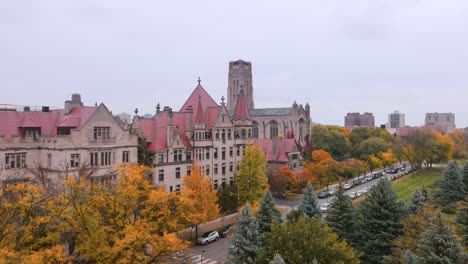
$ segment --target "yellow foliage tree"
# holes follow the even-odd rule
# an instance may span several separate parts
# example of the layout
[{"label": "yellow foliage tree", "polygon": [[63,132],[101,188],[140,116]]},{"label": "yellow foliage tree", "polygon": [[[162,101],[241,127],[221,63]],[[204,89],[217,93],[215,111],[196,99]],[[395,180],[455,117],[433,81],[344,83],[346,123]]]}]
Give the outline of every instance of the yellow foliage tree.
[{"label": "yellow foliage tree", "polygon": [[381,162],[383,167],[391,166],[393,164],[397,162],[397,158],[395,156],[391,151],[386,151],[388,152],[379,152],[378,157],[379,158]]},{"label": "yellow foliage tree", "polygon": [[368,159],[369,169],[370,167],[371,172],[376,169],[382,167],[382,161],[376,155],[372,154],[371,154]]},{"label": "yellow foliage tree", "polygon": [[196,235],[198,238],[198,225],[214,219],[219,215],[220,209],[219,205],[217,203],[218,197],[209,180],[201,170],[200,166],[193,162],[191,174],[188,176],[184,177],[184,186],[182,190],[182,196],[186,201],[190,203],[190,209],[188,218],[190,223],[196,225]]},{"label": "yellow foliage tree", "polygon": [[261,146],[249,144],[246,149],[242,160],[240,163],[240,171],[236,181],[239,197],[239,206],[242,206],[247,203],[251,204],[251,205],[262,199],[268,188],[267,178],[265,174],[266,164],[266,159],[260,147]]}]

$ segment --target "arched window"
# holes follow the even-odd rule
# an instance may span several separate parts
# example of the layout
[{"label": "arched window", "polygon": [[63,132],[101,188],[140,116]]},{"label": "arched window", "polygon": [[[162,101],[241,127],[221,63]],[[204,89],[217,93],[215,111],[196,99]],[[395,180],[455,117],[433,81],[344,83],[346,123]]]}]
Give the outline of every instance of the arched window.
[{"label": "arched window", "polygon": [[231,129],[228,129],[227,136],[228,139],[231,139]]},{"label": "arched window", "polygon": [[218,128],[216,131],[216,140],[219,140],[220,138],[220,132]]},{"label": "arched window", "polygon": [[278,135],[278,131],[279,131],[278,127],[279,127],[278,123],[275,121],[271,121],[270,124],[270,139],[273,139],[277,137]]},{"label": "arched window", "polygon": [[254,121],[252,124],[252,130],[253,134],[252,137],[256,139],[259,138],[259,130],[258,123]]},{"label": "arched window", "polygon": [[222,142],[225,143],[226,139],[226,134],[225,129],[222,129],[222,135],[221,133]]},{"label": "arched window", "polygon": [[301,118],[299,121],[299,137],[302,138],[305,136],[303,135],[307,132],[305,132],[306,128],[304,119]]}]

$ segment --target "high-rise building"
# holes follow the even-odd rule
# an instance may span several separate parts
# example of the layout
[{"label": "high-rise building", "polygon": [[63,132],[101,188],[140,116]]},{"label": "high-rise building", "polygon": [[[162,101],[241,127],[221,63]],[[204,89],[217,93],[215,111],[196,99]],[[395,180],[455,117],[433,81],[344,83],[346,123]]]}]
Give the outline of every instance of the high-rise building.
[{"label": "high-rise building", "polygon": [[345,127],[374,127],[375,125],[375,119],[372,113],[367,112],[362,114],[358,112],[354,113],[348,113],[345,117]]},{"label": "high-rise building", "polygon": [[434,112],[436,113],[426,113],[425,120],[425,127],[431,128],[440,132],[444,134],[449,133],[455,130],[456,128],[455,121],[455,117],[454,113],[440,113]]},{"label": "high-rise building", "polygon": [[397,128],[404,127],[405,125],[405,114],[403,113],[399,113],[398,111],[394,111],[394,112],[388,115],[388,122],[387,127],[390,128]]},{"label": "high-rise building", "polygon": [[252,80],[252,66],[250,62],[240,60],[229,62],[228,87],[227,110],[232,111],[235,109],[237,100],[239,96],[241,90],[244,90],[248,108],[250,109],[254,109],[253,89]]}]

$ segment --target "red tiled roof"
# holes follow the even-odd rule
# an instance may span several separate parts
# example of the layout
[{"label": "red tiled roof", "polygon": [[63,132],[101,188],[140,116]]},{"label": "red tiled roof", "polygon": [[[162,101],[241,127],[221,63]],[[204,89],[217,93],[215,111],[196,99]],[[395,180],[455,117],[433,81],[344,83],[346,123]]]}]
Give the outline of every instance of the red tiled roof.
[{"label": "red tiled roof", "polygon": [[278,139],[276,143],[277,143],[277,149],[275,154],[274,147],[274,140],[262,139],[254,139],[253,144],[260,146],[263,152],[266,157],[267,161],[276,161],[285,162],[289,161],[288,155],[294,148],[295,143],[294,139]]},{"label": "red tiled roof", "polygon": [[51,112],[20,112],[0,111],[0,136],[4,136],[6,139],[10,139],[14,136],[19,136],[20,134],[19,128],[24,127],[41,127],[41,134],[47,136],[53,136],[57,134],[57,127],[61,126],[65,126],[81,128],[85,122],[89,119],[96,109],[96,107],[78,107],[80,108],[75,108],[66,116],[63,109],[50,111]]},{"label": "red tiled roof", "polygon": [[[206,112],[207,112],[207,129],[211,129],[213,125],[216,121],[219,113],[220,112],[220,108],[218,107],[212,107],[208,108]],[[228,116],[227,118],[229,118]]]},{"label": "red tiled roof", "polygon": [[206,109],[209,107],[214,106],[218,106],[217,104],[206,91],[199,83],[198,85],[184,104],[179,111],[182,112],[187,111],[188,107],[192,105],[193,111],[195,114],[197,111],[199,97],[201,97],[201,105]]},{"label": "red tiled roof", "polygon": [[249,109],[248,109],[246,101],[245,94],[243,89],[241,89],[238,98],[236,105],[234,116],[233,120],[245,120],[250,119]]}]

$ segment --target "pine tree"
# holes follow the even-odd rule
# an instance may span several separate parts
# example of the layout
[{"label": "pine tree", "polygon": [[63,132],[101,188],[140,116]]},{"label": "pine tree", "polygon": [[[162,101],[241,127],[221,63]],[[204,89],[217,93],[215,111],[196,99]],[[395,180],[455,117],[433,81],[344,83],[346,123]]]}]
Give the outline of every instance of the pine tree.
[{"label": "pine tree", "polygon": [[228,258],[230,264],[234,264],[255,263],[255,258],[256,254],[260,247],[261,241],[261,235],[259,231],[259,226],[257,221],[252,217],[250,207],[247,203],[241,212],[241,216],[237,222],[235,226],[236,231],[231,241],[231,244],[229,248]]},{"label": "pine tree", "polygon": [[362,257],[364,263],[381,263],[383,256],[392,254],[391,247],[391,242],[403,232],[403,227],[400,221],[405,217],[406,211],[403,202],[397,200],[396,194],[390,182],[386,179],[381,179],[371,190],[366,198],[361,204],[359,210],[359,220],[356,247],[365,254]]},{"label": "pine tree", "polygon": [[422,210],[425,200],[425,198],[421,192],[420,193],[418,189],[416,189],[411,199],[411,203],[408,208],[410,213],[416,213]]},{"label": "pine tree", "polygon": [[353,242],[354,234],[356,230],[356,211],[351,199],[348,195],[345,195],[344,190],[342,185],[340,185],[335,195],[335,198],[331,204],[328,212],[326,218],[327,224],[332,228],[334,232],[338,234],[340,238],[350,243]]},{"label": "pine tree", "polygon": [[287,214],[286,219],[288,221],[296,221],[300,219],[298,218],[305,216],[305,215],[301,208],[299,207],[298,209],[294,209],[292,210]]},{"label": "pine tree", "polygon": [[407,264],[417,264],[415,255],[411,253],[411,251],[407,250],[409,251],[406,251],[404,258],[404,263]]},{"label": "pine tree", "polygon": [[276,221],[277,223],[281,222],[281,215],[280,210],[276,209],[274,201],[272,195],[270,191],[267,191],[263,198],[261,202],[260,208],[256,215],[260,230],[261,233],[266,233],[270,232],[271,228],[271,224]]},{"label": "pine tree", "polygon": [[460,211],[456,218],[456,222],[461,228],[463,234],[464,246],[467,247],[468,247],[468,205],[466,201],[463,204],[463,206]]},{"label": "pine tree", "polygon": [[465,189],[465,194],[468,194],[468,162],[466,163],[465,164],[463,168],[463,181]]},{"label": "pine tree", "polygon": [[438,214],[435,218],[430,228],[423,233],[417,249],[416,254],[418,260],[417,262],[422,264],[431,263],[448,263],[461,264],[466,263],[467,259],[462,247],[452,229],[445,223],[440,214]]},{"label": "pine tree", "polygon": [[321,217],[321,212],[319,206],[318,207],[317,197],[310,182],[308,182],[304,192],[302,200],[300,205],[299,206],[308,218],[314,217],[319,218]]},{"label": "pine tree", "polygon": [[283,259],[280,254],[276,253],[272,261],[271,260],[269,264],[285,264],[284,260]]},{"label": "pine tree", "polygon": [[429,197],[430,199],[429,195],[426,185],[424,185],[423,184],[421,193],[425,200],[425,201],[429,201]]},{"label": "pine tree", "polygon": [[440,189],[438,193],[438,197],[441,203],[445,205],[462,200],[464,199],[465,193],[465,187],[461,176],[460,171],[456,163],[452,161],[448,163],[447,167],[444,171],[444,176],[441,181],[437,182]]}]

